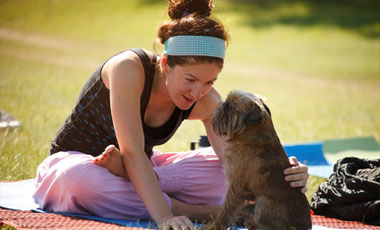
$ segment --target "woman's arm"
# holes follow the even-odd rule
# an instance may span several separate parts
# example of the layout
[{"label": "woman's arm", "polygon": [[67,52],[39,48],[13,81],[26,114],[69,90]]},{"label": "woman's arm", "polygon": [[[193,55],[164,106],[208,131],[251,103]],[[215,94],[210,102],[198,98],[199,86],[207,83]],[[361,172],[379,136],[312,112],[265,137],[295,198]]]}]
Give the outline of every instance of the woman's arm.
[{"label": "woman's arm", "polygon": [[111,111],[116,135],[118,142],[123,163],[127,173],[137,192],[155,222],[161,227],[165,227],[169,225],[175,228],[184,224],[189,225],[188,221],[182,217],[174,218],[171,210],[165,200],[155,173],[147,156],[144,150],[144,138],[141,118],[140,115],[140,99],[144,84],[144,70],[138,56],[131,52],[126,52],[115,57],[108,62],[104,68],[104,78],[110,90],[110,97]]},{"label": "woman's arm", "polygon": [[223,161],[224,151],[226,144],[224,138],[220,136],[215,133],[212,126],[212,122],[213,116],[215,111],[223,100],[218,91],[214,88],[212,88],[209,93],[199,100],[195,106],[188,120],[201,120],[205,128],[207,136],[212,147],[215,152],[220,160]]}]

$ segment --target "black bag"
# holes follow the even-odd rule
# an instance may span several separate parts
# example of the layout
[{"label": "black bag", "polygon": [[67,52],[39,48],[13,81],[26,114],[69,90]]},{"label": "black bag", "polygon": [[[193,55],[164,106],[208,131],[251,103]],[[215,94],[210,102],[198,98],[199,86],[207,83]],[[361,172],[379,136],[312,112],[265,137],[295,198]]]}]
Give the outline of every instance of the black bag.
[{"label": "black bag", "polygon": [[313,196],[311,200],[311,207],[315,214],[328,216],[346,220],[354,220],[373,225],[380,225],[380,159],[372,160],[361,159],[353,157],[349,157],[339,160],[334,166],[334,173],[332,173],[327,182],[322,183],[317,191]]}]

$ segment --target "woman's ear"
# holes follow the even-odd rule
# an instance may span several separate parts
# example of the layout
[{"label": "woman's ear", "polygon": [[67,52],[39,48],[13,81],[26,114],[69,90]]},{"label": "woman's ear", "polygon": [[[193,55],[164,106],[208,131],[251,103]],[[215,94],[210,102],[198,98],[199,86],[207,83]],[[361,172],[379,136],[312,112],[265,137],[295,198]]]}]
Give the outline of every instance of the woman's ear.
[{"label": "woman's ear", "polygon": [[161,60],[160,63],[161,69],[163,72],[167,72],[168,65],[167,64],[167,56],[168,55],[164,54],[161,56]]}]

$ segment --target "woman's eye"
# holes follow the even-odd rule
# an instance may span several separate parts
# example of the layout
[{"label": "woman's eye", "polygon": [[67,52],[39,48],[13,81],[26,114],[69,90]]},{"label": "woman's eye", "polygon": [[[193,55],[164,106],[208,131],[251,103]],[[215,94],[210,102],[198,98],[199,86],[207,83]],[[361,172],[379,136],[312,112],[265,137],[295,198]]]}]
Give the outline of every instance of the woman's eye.
[{"label": "woman's eye", "polygon": [[191,83],[196,81],[194,79],[186,78],[187,81]]},{"label": "woman's eye", "polygon": [[208,85],[213,85],[215,83],[213,82],[207,82]]}]

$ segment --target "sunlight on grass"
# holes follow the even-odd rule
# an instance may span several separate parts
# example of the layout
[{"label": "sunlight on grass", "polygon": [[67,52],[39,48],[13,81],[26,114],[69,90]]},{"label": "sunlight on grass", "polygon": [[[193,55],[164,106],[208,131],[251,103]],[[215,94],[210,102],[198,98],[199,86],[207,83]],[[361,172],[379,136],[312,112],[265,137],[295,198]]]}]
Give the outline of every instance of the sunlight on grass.
[{"label": "sunlight on grass", "polygon": [[326,179],[318,177],[312,176],[310,176],[308,180],[306,196],[310,204],[313,194],[318,190],[320,184],[327,181]]},{"label": "sunlight on grass", "polygon": [[0,229],[3,230],[15,230],[17,229],[13,227],[8,225],[0,224]]},{"label": "sunlight on grass", "polygon": [[[0,139],[2,143],[0,156],[1,162],[7,162],[7,167],[1,167],[0,174],[0,178],[7,180],[18,178],[29,178],[35,175],[36,166],[47,156],[49,148],[49,143],[73,106],[75,97],[72,92],[79,92],[80,88],[80,84],[84,83],[85,78],[79,81],[77,77],[84,74],[77,71],[73,71],[68,68],[60,68],[57,66],[23,61],[19,59],[3,58],[0,64],[1,77],[0,82],[2,90],[0,94],[0,104],[3,109],[11,113],[22,123],[22,127],[17,130],[8,130],[0,132]],[[57,87],[62,85],[66,87]]]}]

